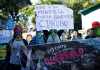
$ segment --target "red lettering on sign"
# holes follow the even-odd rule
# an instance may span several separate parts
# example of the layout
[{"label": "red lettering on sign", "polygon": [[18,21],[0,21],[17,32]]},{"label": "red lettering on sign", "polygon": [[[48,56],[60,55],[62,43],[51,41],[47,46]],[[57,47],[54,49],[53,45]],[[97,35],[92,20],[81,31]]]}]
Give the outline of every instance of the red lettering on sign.
[{"label": "red lettering on sign", "polygon": [[72,59],[82,57],[80,56],[84,54],[84,49],[82,48],[77,49],[79,50],[73,50],[61,52],[56,53],[55,56],[50,56],[52,57],[45,58],[45,63],[51,65],[51,64],[55,64],[63,61],[68,59]]}]

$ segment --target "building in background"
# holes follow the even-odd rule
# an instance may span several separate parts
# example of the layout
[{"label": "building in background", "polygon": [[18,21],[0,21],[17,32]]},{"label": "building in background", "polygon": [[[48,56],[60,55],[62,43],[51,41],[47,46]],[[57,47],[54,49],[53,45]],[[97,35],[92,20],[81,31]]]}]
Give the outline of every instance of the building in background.
[{"label": "building in background", "polygon": [[95,22],[100,22],[100,4],[97,4],[93,6],[84,10],[82,10],[80,11],[82,19],[82,29],[88,30],[86,29],[92,28],[92,23]]}]

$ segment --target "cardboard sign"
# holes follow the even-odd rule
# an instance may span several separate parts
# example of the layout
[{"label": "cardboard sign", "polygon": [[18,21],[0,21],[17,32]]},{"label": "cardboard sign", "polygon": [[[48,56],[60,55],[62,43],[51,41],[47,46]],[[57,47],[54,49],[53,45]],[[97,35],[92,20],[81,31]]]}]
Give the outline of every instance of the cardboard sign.
[{"label": "cardboard sign", "polygon": [[73,13],[72,9],[65,7],[67,6],[61,5],[36,5],[35,9],[36,11],[36,27],[37,31],[45,30],[56,29],[58,30],[63,29],[74,29],[74,25],[73,22],[74,24],[73,19]]}]

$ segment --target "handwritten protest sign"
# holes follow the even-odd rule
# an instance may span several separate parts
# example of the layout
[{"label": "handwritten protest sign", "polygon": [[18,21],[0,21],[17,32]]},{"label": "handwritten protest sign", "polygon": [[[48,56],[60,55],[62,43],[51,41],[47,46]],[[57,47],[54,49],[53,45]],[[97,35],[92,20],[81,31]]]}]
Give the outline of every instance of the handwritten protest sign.
[{"label": "handwritten protest sign", "polygon": [[36,11],[36,27],[37,31],[45,30],[56,29],[58,30],[63,29],[73,29],[74,27],[74,26],[73,22],[74,24],[73,19],[73,13],[72,9],[65,7],[67,6],[61,5],[36,5],[35,9]]}]

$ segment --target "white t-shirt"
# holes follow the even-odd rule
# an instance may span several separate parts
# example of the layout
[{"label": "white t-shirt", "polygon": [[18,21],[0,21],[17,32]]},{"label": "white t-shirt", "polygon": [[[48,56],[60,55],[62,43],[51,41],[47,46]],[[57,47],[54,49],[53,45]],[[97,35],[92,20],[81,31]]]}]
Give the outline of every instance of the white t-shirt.
[{"label": "white t-shirt", "polygon": [[24,40],[18,40],[20,41],[14,40],[11,45],[11,50],[10,63],[13,64],[21,64],[20,59],[20,52],[23,46],[25,46],[25,45],[23,41]]}]

